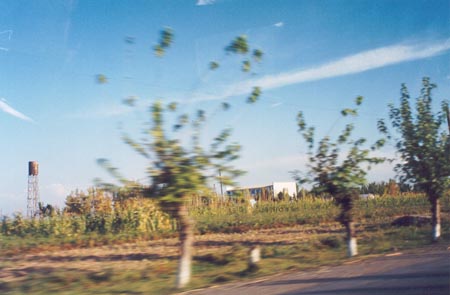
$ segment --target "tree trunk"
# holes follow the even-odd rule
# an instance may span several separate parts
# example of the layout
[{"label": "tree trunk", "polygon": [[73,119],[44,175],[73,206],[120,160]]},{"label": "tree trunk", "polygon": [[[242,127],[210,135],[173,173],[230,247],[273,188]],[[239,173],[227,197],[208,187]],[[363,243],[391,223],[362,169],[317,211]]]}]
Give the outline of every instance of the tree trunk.
[{"label": "tree trunk", "polygon": [[260,262],[261,258],[261,250],[259,246],[257,245],[251,248],[249,252],[248,266],[248,270],[250,271],[254,271],[258,269],[258,263]]},{"label": "tree trunk", "polygon": [[346,226],[347,235],[348,251],[348,256],[351,257],[352,257],[358,254],[357,248],[357,244],[356,235],[355,226],[354,222],[347,222],[345,226]]},{"label": "tree trunk", "polygon": [[181,288],[185,287],[190,281],[191,277],[192,254],[194,237],[194,222],[190,217],[188,213],[187,207],[185,204],[181,204],[179,208],[177,213],[180,226],[179,230],[180,248],[181,255],[180,257],[176,282],[176,287]]},{"label": "tree trunk", "polygon": [[432,204],[431,208],[432,218],[433,237],[433,241],[435,241],[439,240],[441,233],[441,227],[440,208],[439,199],[437,198],[433,198],[431,202]]}]

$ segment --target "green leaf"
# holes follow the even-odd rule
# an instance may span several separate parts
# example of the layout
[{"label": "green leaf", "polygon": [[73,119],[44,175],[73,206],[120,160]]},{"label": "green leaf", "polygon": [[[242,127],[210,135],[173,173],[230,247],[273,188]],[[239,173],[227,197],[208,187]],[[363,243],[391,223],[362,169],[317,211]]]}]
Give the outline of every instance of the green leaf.
[{"label": "green leaf", "polygon": [[251,64],[249,60],[244,60],[242,64],[242,71],[245,72],[249,72],[251,69]]},{"label": "green leaf", "polygon": [[363,97],[362,96],[358,96],[356,99],[356,104],[357,106],[361,105],[363,101]]},{"label": "green leaf", "polygon": [[224,49],[228,52],[238,54],[246,54],[248,51],[248,46],[247,37],[244,35],[242,35],[237,37]]},{"label": "green leaf", "polygon": [[341,112],[342,115],[345,116],[351,115],[352,116],[357,116],[357,111],[356,109],[352,109],[346,108],[347,109],[343,109]]},{"label": "green leaf", "polygon": [[96,82],[100,84],[106,84],[108,81],[107,77],[103,74],[98,74],[96,77]]},{"label": "green leaf", "polygon": [[251,104],[256,102],[259,98],[261,94],[261,90],[260,87],[254,87],[252,92],[248,98],[247,99],[247,103],[249,103]]},{"label": "green leaf", "polygon": [[165,54],[165,50],[164,49],[161,45],[158,44],[153,47],[154,52],[157,57],[161,57]]},{"label": "green leaf", "polygon": [[123,102],[124,104],[130,106],[135,106],[135,104],[138,98],[137,96],[129,96],[125,98],[124,97]]},{"label": "green leaf", "polygon": [[219,63],[215,62],[216,61],[211,61],[209,65],[210,70],[214,70],[218,68],[219,67]]},{"label": "green leaf", "polygon": [[176,111],[178,104],[175,102],[173,102],[168,105],[168,109],[173,112]]},{"label": "green leaf", "polygon": [[173,30],[169,27],[167,27],[160,31],[160,39],[159,44],[163,49],[169,48],[173,41]]},{"label": "green leaf", "polygon": [[171,28],[167,27],[160,31],[160,39],[158,43],[153,48],[154,52],[157,57],[161,57],[165,54],[166,50],[170,47],[173,41],[173,32]]},{"label": "green leaf", "polygon": [[257,62],[261,62],[263,56],[263,52],[259,49],[255,49],[253,52],[253,59]]},{"label": "green leaf", "polygon": [[297,124],[299,128],[299,131],[304,131],[306,127],[306,123],[305,122],[303,113],[300,111],[299,113],[298,111],[297,118]]}]

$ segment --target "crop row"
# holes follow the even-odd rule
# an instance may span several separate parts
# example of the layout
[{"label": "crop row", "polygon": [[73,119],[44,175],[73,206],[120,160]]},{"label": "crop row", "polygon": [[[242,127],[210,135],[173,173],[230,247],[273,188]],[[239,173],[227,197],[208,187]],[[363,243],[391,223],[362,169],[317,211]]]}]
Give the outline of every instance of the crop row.
[{"label": "crop row", "polygon": [[[82,214],[69,213],[63,210],[44,217],[29,219],[17,214],[11,218],[3,216],[0,233],[5,236],[19,236],[69,238],[76,239],[85,237],[93,234],[98,235],[124,236],[128,239],[147,238],[156,238],[175,233],[177,226],[176,221],[159,209],[155,201],[148,199],[137,198],[118,204],[114,204],[109,210],[91,210]],[[253,206],[244,199],[237,201],[224,201],[216,197],[193,198],[190,206],[190,214],[196,222],[198,233],[240,231],[245,230],[297,224],[315,224],[334,222],[339,210],[332,200],[308,196],[296,201],[260,202]],[[368,200],[362,199],[357,202],[355,213],[356,218],[359,222],[366,223],[381,224],[391,222],[395,216],[411,214],[428,214],[430,206],[428,200],[421,194],[405,194],[400,196],[386,196]],[[446,196],[441,201],[442,212],[450,212],[450,197]]]}]

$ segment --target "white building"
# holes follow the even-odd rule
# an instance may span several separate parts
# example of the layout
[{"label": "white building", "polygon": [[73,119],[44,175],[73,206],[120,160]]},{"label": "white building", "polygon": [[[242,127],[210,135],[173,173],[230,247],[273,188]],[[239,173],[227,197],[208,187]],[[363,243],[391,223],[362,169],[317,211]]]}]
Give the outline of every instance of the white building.
[{"label": "white building", "polygon": [[257,200],[278,200],[282,198],[292,199],[297,197],[297,187],[296,182],[274,182],[270,185],[252,187],[240,188],[228,189],[226,194],[230,197],[237,196],[239,195],[253,198]]}]

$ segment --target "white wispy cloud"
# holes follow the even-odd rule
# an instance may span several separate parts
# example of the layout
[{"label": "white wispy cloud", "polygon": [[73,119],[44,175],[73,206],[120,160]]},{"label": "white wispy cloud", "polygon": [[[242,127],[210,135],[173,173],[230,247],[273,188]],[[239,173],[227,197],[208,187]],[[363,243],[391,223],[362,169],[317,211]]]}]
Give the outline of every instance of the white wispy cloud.
[{"label": "white wispy cloud", "polygon": [[4,112],[20,119],[34,123],[34,120],[20,112],[16,110],[6,103],[6,100],[2,99],[0,99],[0,110]]},{"label": "white wispy cloud", "polygon": [[195,101],[223,99],[228,97],[246,94],[251,92],[252,87],[257,86],[262,87],[263,91],[301,83],[354,74],[405,62],[433,57],[449,51],[450,47],[450,38],[439,42],[418,44],[411,45],[399,44],[373,49],[361,52],[309,68],[296,70],[272,75],[267,75],[258,79],[253,79],[237,83],[223,89],[219,95],[207,94],[198,94]]},{"label": "white wispy cloud", "polygon": [[[11,30],[6,30],[4,31],[0,31],[0,42],[3,41],[8,41],[10,40],[13,33],[13,31]],[[9,51],[9,48],[4,47],[0,47],[0,50],[3,51]]]},{"label": "white wispy cloud", "polygon": [[[106,118],[117,117],[128,114],[136,110],[136,108],[131,107],[119,104],[100,104],[102,105],[92,106],[79,111],[73,112],[67,115],[68,118],[75,119],[91,119]],[[137,109],[142,109],[141,107]]]},{"label": "white wispy cloud", "polygon": [[196,4],[198,6],[210,5],[214,4],[215,0],[198,0]]},{"label": "white wispy cloud", "polygon": [[283,27],[284,25],[284,23],[282,22],[278,22],[273,25],[276,27]]}]

